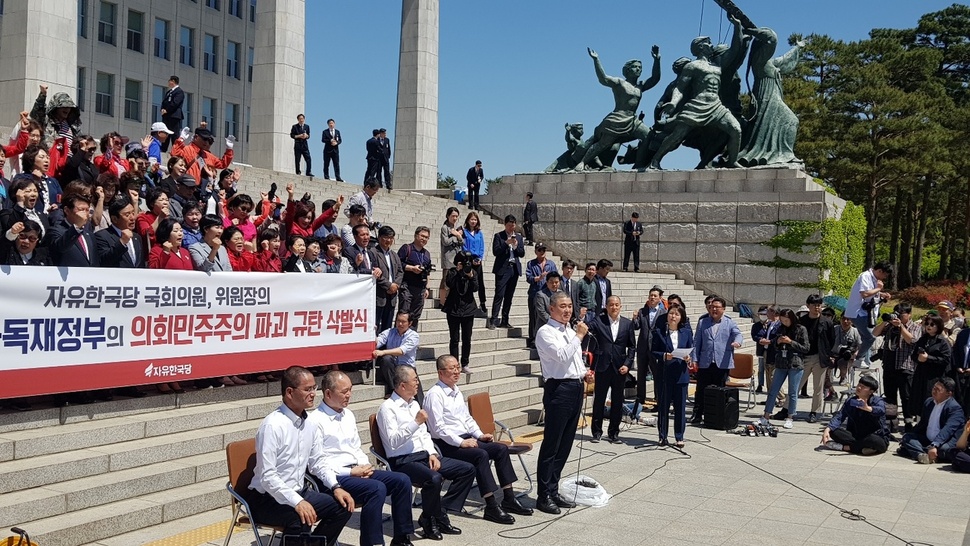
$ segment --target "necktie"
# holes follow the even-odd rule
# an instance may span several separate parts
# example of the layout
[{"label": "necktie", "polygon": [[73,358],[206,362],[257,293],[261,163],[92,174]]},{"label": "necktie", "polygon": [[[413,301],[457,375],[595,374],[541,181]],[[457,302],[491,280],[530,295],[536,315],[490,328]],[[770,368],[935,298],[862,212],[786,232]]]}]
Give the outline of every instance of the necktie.
[{"label": "necktie", "polygon": [[86,243],[83,232],[79,234],[78,240],[83,252],[86,259],[90,260]]},{"label": "necktie", "polygon": [[372,269],[368,254],[367,253],[362,247],[360,250],[364,257],[364,263],[365,267],[369,270]]},{"label": "necktie", "polygon": [[133,239],[129,239],[127,245],[128,251],[131,261],[133,265],[137,265],[137,257],[135,249],[133,242]]}]

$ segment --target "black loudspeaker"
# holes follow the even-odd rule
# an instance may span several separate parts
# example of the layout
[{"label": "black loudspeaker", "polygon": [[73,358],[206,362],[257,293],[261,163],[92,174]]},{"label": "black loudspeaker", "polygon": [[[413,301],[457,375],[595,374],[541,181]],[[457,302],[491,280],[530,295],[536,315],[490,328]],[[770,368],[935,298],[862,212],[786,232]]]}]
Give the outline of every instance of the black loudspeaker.
[{"label": "black loudspeaker", "polygon": [[706,428],[721,430],[730,430],[737,428],[739,419],[739,390],[735,388],[712,386],[707,386],[704,395],[704,424]]}]

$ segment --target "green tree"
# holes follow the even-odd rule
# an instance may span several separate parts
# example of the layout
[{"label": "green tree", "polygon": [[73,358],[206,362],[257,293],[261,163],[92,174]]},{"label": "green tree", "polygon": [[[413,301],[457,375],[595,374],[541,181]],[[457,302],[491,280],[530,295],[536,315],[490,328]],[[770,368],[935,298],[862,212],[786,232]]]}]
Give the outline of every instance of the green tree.
[{"label": "green tree", "polygon": [[443,189],[454,190],[457,184],[457,180],[451,176],[444,176],[441,172],[437,172],[437,180],[436,189]]}]

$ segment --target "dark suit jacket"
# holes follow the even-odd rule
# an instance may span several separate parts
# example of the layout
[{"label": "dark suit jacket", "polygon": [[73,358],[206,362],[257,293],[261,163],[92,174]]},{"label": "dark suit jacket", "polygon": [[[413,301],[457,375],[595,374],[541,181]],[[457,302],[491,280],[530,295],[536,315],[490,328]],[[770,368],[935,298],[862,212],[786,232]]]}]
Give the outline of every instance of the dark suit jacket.
[{"label": "dark suit jacket", "polygon": [[471,167],[468,171],[466,175],[466,181],[469,188],[479,183],[479,177],[483,182],[485,179],[483,168],[480,172],[475,167]]},{"label": "dark suit jacket", "polygon": [[[63,267],[99,267],[100,263],[95,240],[87,226],[81,233],[63,217],[51,227],[50,253],[54,264]],[[87,256],[83,250],[79,239],[83,236],[87,251]]]},{"label": "dark suit jacket", "polygon": [[324,145],[324,153],[331,153],[337,151],[339,146],[342,142],[342,138],[338,129],[334,128],[335,137],[334,138],[338,144],[336,146],[332,146],[330,142],[331,140],[330,129],[328,127],[323,130],[322,135],[322,141]]},{"label": "dark suit jacket", "polygon": [[[600,277],[598,275],[594,277],[593,282],[596,288],[595,295],[595,313],[599,314],[604,307],[605,300],[603,296],[599,281]],[[605,278],[606,288],[606,300],[612,295],[611,281],[607,278]]]},{"label": "dark suit jacket", "polygon": [[625,245],[637,245],[640,241],[640,235],[634,235],[635,231],[643,232],[643,224],[640,222],[633,223],[631,220],[627,220],[624,224],[623,228]]},{"label": "dark suit jacket", "polygon": [[304,123],[302,127],[298,123],[291,126],[290,136],[294,141],[294,149],[298,151],[308,150],[308,140],[297,137],[304,134],[309,135],[311,134],[309,125]]},{"label": "dark suit jacket", "polygon": [[386,163],[389,162],[391,155],[391,147],[389,138],[385,138],[383,139],[379,139],[378,142],[382,153],[381,154],[382,161]]},{"label": "dark suit jacket", "polygon": [[928,422],[935,404],[931,396],[924,403],[921,418],[914,431],[921,437],[925,437],[933,444],[938,447],[943,445],[951,440],[955,440],[961,435],[965,422],[963,409],[954,397],[950,397],[945,403],[939,419],[940,433],[934,438],[926,437]]},{"label": "dark suit jacket", "polygon": [[[366,267],[367,260],[362,260],[359,266],[356,261],[358,255],[368,253],[366,248],[362,250],[358,248],[356,244],[343,248],[342,255],[348,259],[352,270],[358,273],[368,274],[372,274],[372,269]],[[374,264],[372,260],[371,264],[371,268],[379,264]]]},{"label": "dark suit jacket", "polygon": [[143,248],[141,238],[135,234],[132,238],[132,242],[135,248],[136,259],[133,261],[128,251],[128,247],[122,243],[120,238],[113,225],[99,231],[94,235],[100,262],[102,267],[125,268],[146,268],[146,254]]},{"label": "dark suit jacket", "polygon": [[[0,210],[0,255],[6,255],[13,247],[16,243],[8,241],[4,235],[15,223],[24,222],[28,219],[24,208],[16,205],[10,205],[12,207]],[[40,246],[47,246],[51,236],[50,224],[48,215],[44,214],[37,214],[44,231],[44,238],[37,244]]]},{"label": "dark suit jacket", "polygon": [[376,137],[372,137],[366,141],[366,150],[367,152],[366,159],[372,161],[380,161],[383,156],[381,145]]},{"label": "dark suit jacket", "polygon": [[[662,369],[662,377],[665,382],[681,385],[685,385],[689,383],[688,365],[684,359],[674,358],[668,361],[664,359],[664,353],[672,353],[674,349],[692,348],[693,344],[692,330],[686,325],[678,330],[678,337],[677,348],[673,345],[666,319],[651,333],[652,340],[651,344],[652,356]],[[642,332],[640,337],[641,341],[647,332]]]},{"label": "dark suit jacket", "polygon": [[162,117],[169,118],[176,120],[182,120],[184,116],[182,106],[184,101],[185,95],[180,86],[167,91],[159,108],[166,110],[167,113]]},{"label": "dark suit jacket", "polygon": [[633,370],[636,346],[634,330],[632,322],[624,317],[620,316],[617,338],[613,340],[609,315],[603,314],[589,323],[590,331],[596,343],[589,343],[591,351],[594,355],[595,372],[603,372],[611,369],[618,372],[623,365]]},{"label": "dark suit jacket", "polygon": [[[494,274],[504,273],[510,267],[515,276],[521,276],[522,272],[522,266],[520,258],[524,257],[524,240],[520,234],[515,234],[517,245],[513,254],[511,248],[507,242],[507,237],[506,233],[503,229],[494,235],[493,240],[492,250],[495,257],[492,270]],[[510,256],[514,258],[514,262],[510,262]]]},{"label": "dark suit jacket", "polygon": [[388,269],[387,262],[379,246],[368,250],[372,264],[381,269],[381,276],[377,279],[376,288],[376,305],[382,307],[386,305],[388,297],[393,298],[397,295],[388,296],[387,291],[394,282],[400,286],[403,284],[403,267],[396,251],[389,250],[391,265],[391,270]]},{"label": "dark suit jacket", "polygon": [[650,326],[648,308],[645,306],[639,310],[639,315],[633,322],[635,329],[639,331],[639,335],[637,343],[637,360],[641,370],[645,373],[647,369],[642,365],[648,365],[654,362],[654,351],[653,344],[655,339],[654,334],[656,330],[665,329],[667,321],[665,311],[660,307],[655,318],[653,327]]},{"label": "dark suit jacket", "polygon": [[295,254],[291,254],[284,264],[283,269],[284,272],[301,272],[297,267],[298,261],[302,261],[305,269],[305,273],[312,273],[314,272],[311,265],[307,262]]},{"label": "dark suit jacket", "polygon": [[29,261],[25,264],[20,254],[15,248],[11,248],[4,263],[7,265],[16,265],[20,266],[24,265],[35,266],[52,266],[53,264],[50,258],[48,250],[42,246],[37,246],[34,251]]},{"label": "dark suit jacket", "polygon": [[523,216],[523,223],[534,223],[538,222],[537,207],[535,201],[530,200],[525,204]]}]

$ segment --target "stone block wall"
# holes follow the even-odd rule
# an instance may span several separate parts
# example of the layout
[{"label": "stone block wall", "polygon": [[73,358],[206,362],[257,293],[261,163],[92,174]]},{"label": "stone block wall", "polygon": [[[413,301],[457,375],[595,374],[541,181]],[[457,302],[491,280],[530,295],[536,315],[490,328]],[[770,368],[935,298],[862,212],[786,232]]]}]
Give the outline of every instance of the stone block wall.
[{"label": "stone block wall", "polygon": [[819,220],[840,215],[846,202],[828,193],[803,171],[787,168],[767,169],[717,169],[697,171],[604,172],[549,174],[524,174],[502,177],[502,183],[492,186],[481,199],[482,207],[500,218],[509,213],[521,219],[526,192],[534,192],[540,218],[535,227],[536,239],[545,243],[555,252],[581,264],[608,257],[617,270],[622,267],[623,238],[622,225],[636,210],[644,227],[640,251],[640,270],[648,272],[671,273],[707,292],[720,294],[731,303],[772,304],[801,307],[811,290],[797,285],[817,282],[818,272],[812,268],[779,269],[750,264],[754,261],[769,261],[778,256],[804,262],[812,261],[811,257],[778,251],[762,244],[779,233],[778,220]]}]

